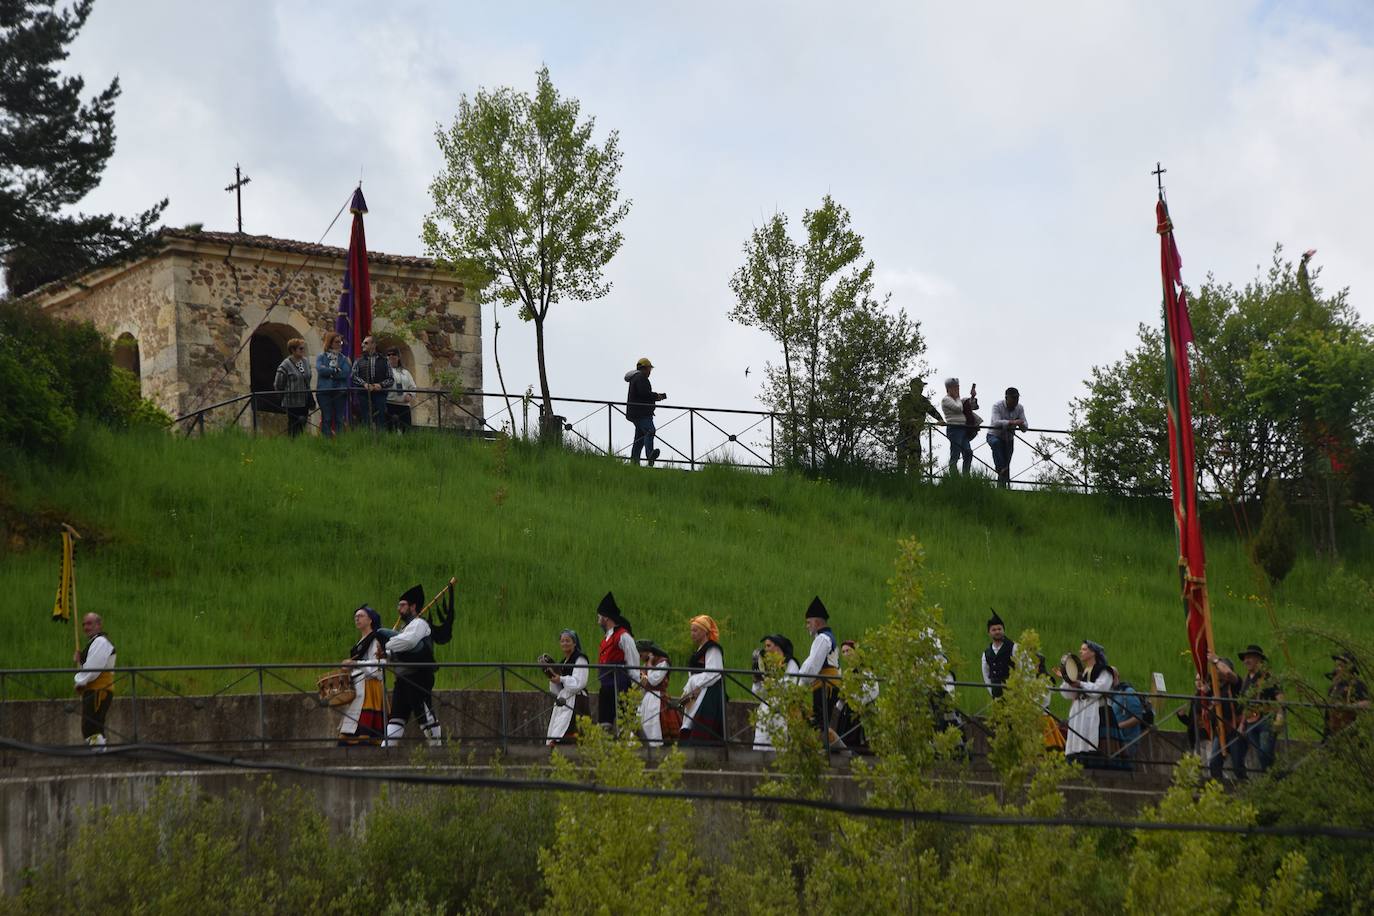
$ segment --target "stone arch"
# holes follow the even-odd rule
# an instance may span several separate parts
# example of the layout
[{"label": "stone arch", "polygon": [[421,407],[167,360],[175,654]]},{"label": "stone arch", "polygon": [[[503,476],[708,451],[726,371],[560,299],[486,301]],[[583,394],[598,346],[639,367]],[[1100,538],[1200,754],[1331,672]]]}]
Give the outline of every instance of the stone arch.
[{"label": "stone arch", "polygon": [[[378,352],[384,353],[393,346],[399,350],[401,365],[411,373],[417,389],[426,389],[433,385],[431,370],[431,356],[426,346],[418,341],[405,339],[396,333],[381,329],[375,329],[373,334]],[[413,417],[415,424],[426,425],[434,422],[435,413],[433,397],[423,394],[418,395]]]},{"label": "stone arch", "polygon": [[[322,349],[322,335],[295,309],[278,307],[264,320],[252,320],[240,339],[240,349],[235,368],[243,386],[243,392],[271,392],[276,368],[287,355],[286,341],[298,336],[306,342],[307,356],[313,369],[313,360]],[[257,409],[272,412],[281,411],[279,399],[271,394],[257,398]]]},{"label": "stone arch", "polygon": [[136,378],[142,379],[140,349],[137,337],[130,331],[124,331],[115,338],[112,349],[113,362],[116,367],[125,369],[133,373]]}]

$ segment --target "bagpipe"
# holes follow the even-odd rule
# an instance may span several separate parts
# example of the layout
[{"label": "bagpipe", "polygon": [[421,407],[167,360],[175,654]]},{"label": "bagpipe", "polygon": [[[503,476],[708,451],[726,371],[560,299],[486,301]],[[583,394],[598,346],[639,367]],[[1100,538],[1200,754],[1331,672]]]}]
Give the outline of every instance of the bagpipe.
[{"label": "bagpipe", "polygon": [[[448,644],[452,638],[452,630],[455,617],[455,593],[456,577],[451,577],[443,588],[422,608],[417,617],[423,617],[442,600],[431,621],[431,636],[435,644],[440,645]],[[403,627],[399,616],[392,631],[382,631],[388,638]]]}]

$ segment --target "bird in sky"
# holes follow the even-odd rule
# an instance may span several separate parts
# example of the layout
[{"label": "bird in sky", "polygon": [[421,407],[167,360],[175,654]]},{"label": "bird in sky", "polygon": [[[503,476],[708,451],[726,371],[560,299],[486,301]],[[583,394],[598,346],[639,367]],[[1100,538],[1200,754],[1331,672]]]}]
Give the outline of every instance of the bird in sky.
[{"label": "bird in sky", "polygon": [[750,367],[747,366],[744,373],[746,378],[750,375]]}]

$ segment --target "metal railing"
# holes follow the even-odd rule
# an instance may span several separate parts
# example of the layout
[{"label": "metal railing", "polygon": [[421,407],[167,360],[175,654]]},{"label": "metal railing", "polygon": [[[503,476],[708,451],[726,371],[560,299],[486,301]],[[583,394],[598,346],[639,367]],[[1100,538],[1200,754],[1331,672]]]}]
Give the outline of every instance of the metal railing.
[{"label": "metal railing", "polygon": [[[622,401],[567,397],[550,398],[558,414],[546,420],[537,399],[513,396],[509,413],[502,394],[482,391],[456,394],[443,388],[415,388],[411,429],[449,431],[489,437],[503,433],[533,440],[556,428],[561,443],[574,449],[624,461],[631,459],[637,433]],[[655,405],[657,466],[691,470],[717,465],[767,472],[783,467],[799,449],[785,442],[789,415],[773,411],[659,403]],[[1033,428],[1014,434],[1008,485],[1015,488],[1055,488],[1088,492],[1098,489],[1088,477],[1089,457],[1074,444],[1070,429]],[[934,481],[949,472],[948,439],[945,426],[927,423],[915,434],[902,436],[888,421],[866,422],[853,417],[818,418],[816,423],[844,423],[860,431],[866,440],[865,462],[870,468]],[[208,429],[235,427],[251,433],[285,434],[288,416],[278,405],[279,391],[243,393],[176,418],[172,428],[185,435],[205,434]],[[997,477],[986,433],[994,427],[982,426],[970,442],[974,474]],[[357,394],[350,391],[352,428],[371,428]],[[309,433],[321,433],[321,411],[317,405],[308,412]],[[515,416],[519,429],[511,429],[510,416]]]},{"label": "metal railing", "polygon": [[[153,742],[168,746],[284,748],[337,745],[343,711],[320,700],[316,684],[321,675],[337,670],[337,664],[275,663],[128,667],[114,669],[114,701],[104,734],[111,745]],[[517,745],[541,745],[547,742],[546,726],[557,702],[540,663],[449,662],[407,666],[433,669],[438,678],[433,703],[446,740],[497,747],[504,752]],[[74,746],[72,735],[82,720],[81,702],[72,692],[72,668],[30,668],[0,670],[0,736],[38,744]],[[1186,734],[1163,728],[1182,713],[1212,699],[1188,694],[1136,692],[1134,696],[1158,709],[1155,725],[1143,728],[1133,740],[1099,750],[1102,765],[1125,769],[1172,764],[1189,748]],[[983,683],[957,681],[929,698],[938,729],[960,728],[967,757],[976,760],[985,756],[989,729],[983,720],[994,702]],[[755,669],[721,669],[728,700],[723,730],[694,743],[717,747],[725,754],[754,749],[754,723],[737,709],[743,697],[752,706]],[[1276,700],[1264,704],[1298,718],[1310,730],[1333,709],[1366,716],[1369,708],[1321,702]],[[862,709],[855,727],[823,743],[829,756],[842,751],[865,752],[866,748],[849,746],[862,721]],[[826,703],[818,727],[828,737],[839,725],[832,704]],[[598,692],[594,676],[603,666],[589,665],[588,695]],[[668,667],[669,678],[700,673],[686,668]],[[1066,737],[1073,730],[1064,717],[1053,716]],[[1081,735],[1096,747],[1099,739]],[[384,678],[395,679],[383,666]]]}]

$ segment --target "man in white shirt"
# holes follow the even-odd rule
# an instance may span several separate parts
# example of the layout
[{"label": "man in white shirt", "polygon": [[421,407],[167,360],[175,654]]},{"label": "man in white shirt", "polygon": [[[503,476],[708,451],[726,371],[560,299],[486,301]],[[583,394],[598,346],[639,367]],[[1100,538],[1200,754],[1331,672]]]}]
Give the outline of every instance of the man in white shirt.
[{"label": "man in white shirt", "polygon": [[840,674],[839,646],[828,622],[828,610],[817,595],[808,608],[805,619],[805,628],[814,638],[807,656],[799,667],[798,678],[802,683],[810,685],[813,692],[813,724],[832,742],[836,740],[835,723],[827,721],[838,691],[838,678]]},{"label": "man in white shirt", "polygon": [[88,639],[86,649],[75,652],[74,661],[80,668],[74,679],[76,692],[81,696],[82,716],[82,735],[88,746],[98,750],[106,747],[105,722],[113,695],[113,670],[116,665],[116,650],[109,638],[103,633],[103,621],[99,614],[89,613],[83,618],[82,627]]},{"label": "man in white shirt", "polygon": [[1016,429],[1026,430],[1028,426],[1024,409],[1019,400],[1019,390],[1010,386],[1005,393],[1005,399],[997,402],[993,405],[990,424],[993,428],[988,432],[987,440],[991,450],[999,483],[1003,487],[1009,486],[1010,480],[1009,468],[1014,448]]},{"label": "man in white shirt", "polygon": [[442,742],[441,728],[433,707],[433,687],[435,679],[433,637],[429,623],[420,615],[424,604],[424,591],[418,584],[405,592],[398,601],[397,610],[404,624],[403,628],[389,639],[386,646],[387,661],[395,667],[395,684],[384,746],[395,746],[403,736],[407,722],[413,714],[418,719],[423,733],[431,746],[440,746]]}]

